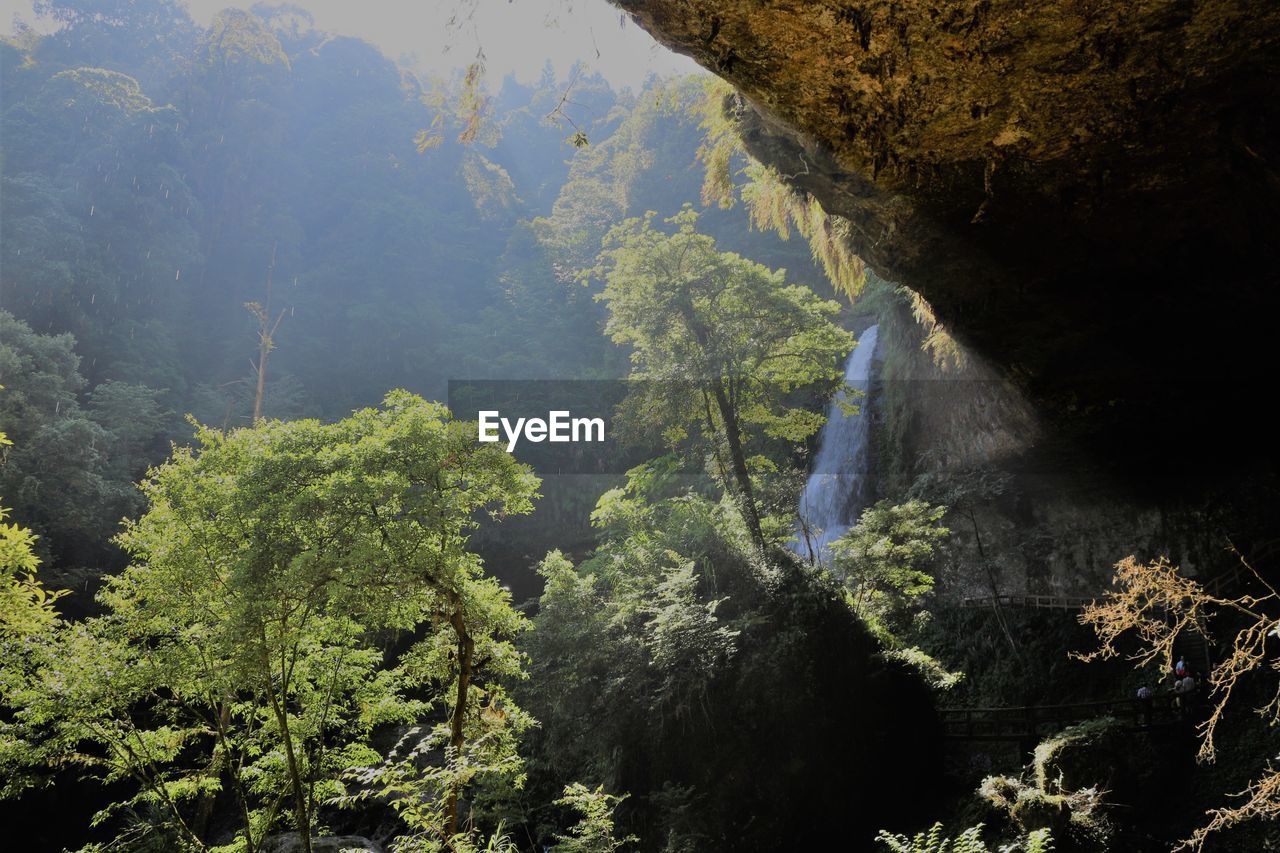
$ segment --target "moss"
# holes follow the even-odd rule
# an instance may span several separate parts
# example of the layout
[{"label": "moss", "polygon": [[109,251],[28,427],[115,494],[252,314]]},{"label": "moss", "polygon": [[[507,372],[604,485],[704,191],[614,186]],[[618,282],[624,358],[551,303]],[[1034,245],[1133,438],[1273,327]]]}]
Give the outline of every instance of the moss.
[{"label": "moss", "polygon": [[1072,726],[1041,742],[1034,751],[1033,767],[1037,787],[1043,790],[1068,791],[1096,784],[1099,766],[1107,766],[1098,762],[1099,753],[1118,745],[1117,741],[1123,737],[1122,727],[1115,718],[1105,717]]},{"label": "moss", "polygon": [[1102,798],[1096,787],[1067,792],[1050,791],[1009,775],[985,778],[977,793],[1006,817],[1023,833],[1047,829],[1059,844],[1058,849],[1064,853],[1075,851],[1082,853],[1107,850],[1114,830],[1102,809]]},{"label": "moss", "polygon": [[1063,795],[1054,795],[1030,788],[1024,788],[1019,793],[1011,810],[1011,816],[1019,826],[1029,829],[1049,828],[1056,835],[1062,835],[1071,818],[1071,800]]},{"label": "moss", "polygon": [[1036,747],[1032,766],[1037,788],[1061,793],[1093,788],[1107,792],[1109,800],[1131,803],[1153,785],[1153,777],[1165,763],[1147,736],[1129,731],[1124,724],[1113,718],[1107,717],[1074,725],[1043,741]]},{"label": "moss", "polygon": [[[843,223],[837,238],[877,273],[922,295],[945,328],[1028,392],[1046,425],[1072,448],[1084,445],[1149,493],[1197,491],[1222,468],[1183,450],[1222,428],[1220,413],[1184,406],[1188,378],[1220,383],[1224,364],[1243,389],[1266,386],[1271,319],[1280,308],[1274,277],[1280,246],[1274,239],[1280,136],[1274,133],[1280,84],[1272,71],[1280,54],[1280,4],[1243,4],[1238,0],[1112,3],[1047,0],[1033,6],[1012,0],[814,2],[771,0],[614,0],[662,42],[695,59],[743,91],[742,139],[748,150]],[[1250,451],[1270,445],[1266,424],[1234,418],[1222,451],[1240,465],[1253,464]],[[1145,329],[1196,328],[1195,347],[1142,346]],[[1214,311],[1203,311],[1207,281],[1213,281]]]}]

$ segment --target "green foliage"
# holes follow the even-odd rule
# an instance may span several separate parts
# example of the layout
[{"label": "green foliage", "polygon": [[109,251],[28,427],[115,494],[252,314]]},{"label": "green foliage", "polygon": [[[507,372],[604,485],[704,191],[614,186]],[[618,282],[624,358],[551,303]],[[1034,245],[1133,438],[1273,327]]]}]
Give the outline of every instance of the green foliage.
[{"label": "green foliage", "polygon": [[[380,409],[365,409],[338,423],[272,422],[227,433],[200,427],[195,448],[180,448],[142,484],[149,510],[117,537],[135,561],[99,595],[105,614],[76,623],[41,641],[30,676],[11,687],[1,760],[11,772],[73,767],[106,782],[134,779],[137,793],[98,816],[101,821],[122,807],[156,810],[160,830],[182,845],[200,847],[201,827],[193,825],[187,805],[229,788],[241,811],[240,832],[252,848],[288,814],[296,830],[311,833],[319,804],[344,792],[338,780],[344,769],[377,759],[367,740],[375,726],[437,716],[429,738],[448,744],[449,784],[437,792],[446,813],[456,809],[459,792],[481,772],[515,773],[514,736],[529,720],[509,701],[501,680],[521,677],[523,660],[510,641],[524,623],[466,545],[477,513],[528,513],[538,481],[506,454],[474,443],[474,425],[452,422],[443,406],[393,391]],[[388,666],[375,631],[414,631],[424,635]],[[455,811],[435,829],[447,837],[455,832]]]},{"label": "green foliage", "polygon": [[1098,766],[1098,759],[1104,755],[1116,753],[1127,738],[1122,724],[1114,718],[1105,717],[1071,726],[1039,743],[1034,751],[1033,764],[1036,788],[1060,793],[1092,786],[1108,781],[1104,776],[1111,776]]},{"label": "green foliage", "polygon": [[856,525],[831,544],[831,572],[844,585],[847,602],[885,646],[885,657],[909,665],[936,689],[949,690],[962,680],[965,673],[948,670],[938,659],[913,643],[928,628],[933,616],[921,605],[935,583],[928,571],[936,548],[950,533],[939,523],[948,510],[917,500],[895,505],[884,499],[863,511]]},{"label": "green foliage", "polygon": [[109,559],[103,546],[115,529],[120,517],[139,508],[141,500],[132,484],[162,447],[170,422],[159,400],[160,392],[136,384],[104,382],[89,394],[86,408],[81,408],[80,395],[85,385],[71,335],[41,336],[10,314],[0,310],[0,377],[8,387],[0,397],[0,424],[15,444],[0,471],[0,490],[14,509],[51,547],[40,555],[57,560],[63,570],[76,565],[91,565]]},{"label": "green foliage", "polygon": [[[50,593],[36,580],[35,573],[40,561],[35,555],[33,548],[36,538],[30,530],[8,521],[11,511],[0,505],[0,636],[7,642],[10,638],[30,636],[51,626],[55,617],[53,603],[63,593]],[[0,433],[0,446],[4,443],[3,433]]]},{"label": "green foliage", "polygon": [[[106,543],[123,515],[132,565],[105,585],[92,619],[56,625],[47,606],[20,665],[5,668],[0,760],[10,790],[81,775],[110,781],[119,801],[101,815],[100,832],[143,849],[238,848],[281,829],[320,827],[326,803],[398,811],[403,849],[507,849],[504,833],[473,830],[457,803],[488,830],[497,800],[524,797],[516,738],[555,748],[532,751],[545,806],[573,779],[589,780],[582,830],[596,840],[600,806],[670,850],[714,848],[742,813],[758,814],[753,839],[819,838],[848,800],[886,802],[859,766],[899,723],[927,744],[928,699],[882,659],[827,580],[764,560],[726,483],[755,490],[762,536],[777,542],[789,532],[799,447],[821,423],[812,404],[835,387],[848,338],[831,324],[835,306],[788,282],[820,283],[808,249],[749,230],[751,216],[825,239],[819,263],[839,263],[840,225],[757,177],[746,206],[680,213],[697,196],[700,80],[648,84],[639,94],[613,92],[600,77],[573,71],[571,103],[556,76],[485,92],[478,64],[439,85],[418,79],[361,42],[317,31],[298,9],[228,10],[200,29],[174,1],[49,0],[61,30],[4,42],[1,262],[5,271],[0,318],[0,423],[17,442],[0,476],[0,493],[38,537],[4,521],[21,584],[33,542],[47,569],[120,567]],[[707,417],[691,409],[682,449],[720,478],[721,489],[679,481],[670,460],[654,461],[597,504],[598,550],[547,556],[537,629],[513,643],[527,625],[473,554],[473,519],[527,511],[533,481],[501,455],[473,454],[473,432],[418,399],[395,394],[382,409],[363,409],[387,388],[410,385],[441,395],[450,376],[620,376],[626,354],[597,334],[611,305],[592,300],[602,282],[578,283],[611,226],[652,209],[655,219],[611,248],[687,244],[708,276],[677,282],[716,335],[687,376],[724,378],[729,405]],[[275,245],[273,307],[289,309],[267,374],[266,415],[335,419],[249,426],[253,387],[243,381],[255,331],[241,306],[259,299]],[[181,430],[172,413],[195,412],[209,427],[133,489]],[[520,694],[549,715],[541,731],[508,695],[529,665],[538,679]],[[744,477],[731,475],[725,411],[740,421]],[[371,748],[392,725],[415,729],[389,758]],[[879,713],[881,690],[906,699],[904,715]],[[678,348],[648,327],[679,377]],[[508,546],[516,573],[531,550],[518,540]],[[595,482],[574,495],[574,508],[596,504]],[[558,527],[537,520],[539,541],[560,543]],[[676,421],[656,407],[643,413],[660,430]],[[727,148],[726,171],[743,165],[741,153]],[[571,137],[554,119],[573,111]],[[821,814],[796,828],[801,807]]]},{"label": "green foliage", "polygon": [[887,624],[899,619],[933,589],[934,578],[924,570],[929,566],[937,547],[951,532],[939,523],[947,511],[947,507],[935,507],[916,499],[897,505],[883,499],[864,511],[856,525],[832,544],[832,570],[850,590],[852,607],[864,618]]},{"label": "green foliage", "polygon": [[557,837],[556,849],[568,853],[609,853],[621,849],[638,840],[635,836],[628,836],[620,839],[616,837],[613,814],[617,806],[626,797],[610,795],[604,792],[603,785],[591,790],[580,783],[573,783],[565,787],[563,797],[557,800],[557,804],[569,807],[579,815],[579,820],[571,827],[568,835]]},{"label": "green foliage", "polygon": [[670,236],[652,227],[652,219],[630,220],[616,227],[606,239],[598,270],[607,283],[599,297],[610,309],[605,331],[614,341],[632,347],[632,378],[670,382],[692,397],[664,420],[650,407],[644,413],[659,421],[653,426],[670,435],[703,429],[701,397],[711,393],[711,382],[720,378],[735,401],[739,419],[769,435],[797,442],[807,439],[821,426],[822,417],[799,407],[782,405],[781,395],[814,382],[833,384],[841,377],[840,362],[853,346],[853,337],[830,321],[839,309],[835,303],[817,298],[807,287],[785,285],[783,276],[734,254],[717,252],[713,238],[697,232],[698,215],[689,209],[666,221],[676,229]]},{"label": "green foliage", "polygon": [[[62,24],[55,37],[28,32],[3,43],[0,265],[6,271],[0,306],[41,334],[73,334],[83,385],[74,392],[83,411],[86,391],[111,381],[166,391],[155,398],[161,409],[227,428],[249,425],[254,394],[244,382],[256,332],[242,305],[260,300],[273,246],[278,246],[272,305],[289,311],[269,359],[266,416],[340,418],[401,386],[441,400],[452,377],[615,378],[626,372],[625,354],[597,333],[606,313],[575,275],[592,261],[609,226],[650,209],[673,215],[698,193],[698,80],[654,81],[638,93],[615,92],[603,78],[579,67],[565,81],[549,70],[534,86],[508,80],[492,94],[475,68],[439,82],[420,79],[364,42],[319,31],[305,13],[288,6],[233,10],[198,28],[176,0],[53,0],[41,6]],[[105,545],[119,518],[141,509],[132,482],[190,432],[167,417],[162,435],[130,437],[124,451],[84,423],[68,424],[57,446],[38,448],[5,420],[19,447],[2,490],[21,519],[36,532],[49,577],[81,591],[101,569],[118,570],[121,555]],[[744,210],[712,211],[699,222],[721,245],[791,272],[793,280],[820,284],[805,250],[750,230]],[[542,516],[532,526],[504,530],[505,546],[521,556],[572,542]],[[35,478],[25,491],[16,484],[19,468],[56,453],[68,490],[62,493]],[[566,113],[592,144],[575,149],[555,119]],[[425,125],[438,146],[417,155],[412,136]],[[114,433],[123,425],[90,418]]]},{"label": "green foliage", "polygon": [[893,853],[989,853],[989,849],[981,838],[982,826],[978,825],[965,830],[953,839],[944,836],[945,828],[941,823],[936,823],[927,832],[923,832],[909,838],[903,835],[893,835],[881,829],[876,840],[883,844]]},{"label": "green foliage", "polygon": [[987,802],[1004,812],[1014,825],[1030,833],[1039,832],[1050,833],[1067,845],[1067,851],[1104,851],[1110,849],[1112,827],[1101,811],[1101,794],[1095,789],[1083,789],[1066,793],[1050,793],[1013,777],[989,777],[984,780],[978,792]]},{"label": "green foliage", "polygon": [[225,72],[230,66],[245,65],[268,66],[278,64],[288,68],[290,63],[280,43],[261,18],[254,14],[236,9],[224,9],[216,15],[205,38],[206,61],[220,72]]},{"label": "green foliage", "polygon": [[[538,567],[546,583],[530,648],[538,690],[575,718],[582,703],[604,710],[614,703],[637,704],[666,725],[681,725],[705,703],[708,684],[734,655],[738,631],[716,615],[727,599],[723,596],[707,598],[705,590],[718,584],[712,573],[720,551],[743,536],[731,510],[690,493],[655,501],[648,468],[633,471],[627,487],[602,496],[594,518],[605,540],[581,573],[559,552],[551,552]],[[580,673],[611,669],[610,686],[602,695],[576,680]],[[581,717],[572,724],[593,724]]]},{"label": "green foliage", "polygon": [[[892,853],[990,853],[990,849],[982,838],[982,824],[968,828],[953,838],[946,837],[944,825],[936,822],[928,831],[919,833],[912,837],[891,834],[881,829],[876,839]],[[1023,839],[999,847],[999,853],[1050,853],[1053,849],[1052,837],[1047,830],[1033,830]]]},{"label": "green foliage", "polygon": [[1102,786],[1114,782],[1123,787],[1126,799],[1141,795],[1151,781],[1146,777],[1157,764],[1159,758],[1114,719],[1104,718],[1072,726],[1042,741],[1035,750],[1033,760],[1023,777],[994,776],[984,779],[979,790],[980,796],[1003,812],[1023,831],[1049,830],[1071,850],[1089,851],[1109,849],[1114,829],[1104,810],[1104,799],[1112,794]]},{"label": "green foliage", "polygon": [[[351,769],[345,777],[357,790],[336,797],[332,803],[345,808],[356,809],[388,802],[406,829],[392,839],[391,853],[480,853],[486,851],[513,853],[519,849],[504,833],[501,823],[487,840],[475,827],[451,834],[446,831],[448,820],[441,792],[460,786],[483,786],[495,784],[523,784],[523,766],[516,749],[515,738],[533,722],[512,703],[491,703],[479,711],[489,725],[465,755],[451,754],[444,731],[424,732],[415,727],[407,733],[390,756],[380,764]],[[443,752],[447,759],[441,763],[434,762],[431,754]]]},{"label": "green foliage", "polygon": [[[40,562],[34,551],[35,535],[29,530],[9,521],[10,510],[0,504],[0,642],[7,649],[11,640],[31,636],[50,627],[55,619],[53,604],[62,593],[49,593],[34,577]],[[0,461],[3,459],[12,443],[4,432],[0,431]],[[7,653],[0,653],[0,670],[12,665]]]},{"label": "green foliage", "polygon": [[751,532],[763,548],[762,526],[746,446],[752,436],[800,444],[822,427],[822,415],[790,403],[788,395],[800,388],[822,384],[831,393],[841,378],[840,361],[854,345],[852,336],[831,322],[839,307],[799,285],[786,286],[782,275],[732,253],[718,252],[713,239],[696,231],[698,215],[688,208],[666,221],[675,231],[669,235],[653,227],[652,216],[619,224],[607,235],[596,272],[607,282],[599,297],[610,309],[605,331],[616,343],[631,346],[631,379],[644,380],[623,405],[624,428],[634,435],[671,446],[708,454],[725,489],[737,496]]},{"label": "green foliage", "polygon": [[[526,646],[531,658],[531,679],[519,696],[543,725],[531,735],[531,790],[548,797],[574,779],[633,795],[619,810],[619,824],[671,852],[719,849],[735,816],[750,812],[757,818],[733,843],[752,850],[800,846],[847,831],[839,804],[853,799],[868,808],[911,809],[906,803],[885,801],[899,765],[876,758],[887,728],[903,726],[913,732],[911,745],[931,750],[928,691],[896,665],[875,656],[876,645],[825,576],[790,564],[762,565],[737,508],[702,479],[681,475],[678,460],[666,456],[631,470],[626,484],[603,495],[593,516],[601,541],[593,556],[576,564],[560,553],[551,553],[539,567],[546,584]],[[914,803],[928,803],[929,795],[913,770]],[[799,827],[793,816],[802,807],[814,816]],[[894,739],[893,749],[900,761],[904,742]]]},{"label": "green foliage", "polygon": [[143,93],[137,81],[126,74],[101,68],[78,68],[54,74],[46,90],[46,96],[61,101],[63,107],[71,108],[83,105],[92,105],[106,114],[117,112],[129,114],[152,109],[152,103]]}]

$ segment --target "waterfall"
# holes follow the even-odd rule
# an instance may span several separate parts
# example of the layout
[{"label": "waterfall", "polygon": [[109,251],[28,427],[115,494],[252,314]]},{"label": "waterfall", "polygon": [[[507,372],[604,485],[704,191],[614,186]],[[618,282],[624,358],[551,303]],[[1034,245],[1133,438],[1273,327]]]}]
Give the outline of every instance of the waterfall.
[{"label": "waterfall", "polygon": [[[858,414],[846,415],[840,405],[848,399],[842,390],[830,404],[827,421],[820,432],[817,454],[800,500],[799,514],[804,524],[798,531],[793,550],[807,559],[811,547],[819,560],[825,557],[831,542],[845,533],[870,496],[867,482],[868,464],[868,417],[865,412],[866,396],[854,394],[851,401],[863,408]],[[845,380],[850,388],[863,392],[869,387],[872,362],[877,342],[877,326],[872,326],[864,332],[846,361]],[[803,529],[808,528],[808,543]]]}]

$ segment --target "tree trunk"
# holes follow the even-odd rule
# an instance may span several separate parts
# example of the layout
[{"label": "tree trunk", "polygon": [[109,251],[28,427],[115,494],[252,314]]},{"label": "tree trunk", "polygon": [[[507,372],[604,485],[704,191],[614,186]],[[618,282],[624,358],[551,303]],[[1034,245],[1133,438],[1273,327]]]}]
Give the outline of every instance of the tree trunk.
[{"label": "tree trunk", "polygon": [[[224,763],[230,763],[230,750],[225,736],[230,724],[230,697],[226,697],[220,702],[217,712],[217,740],[212,757],[205,771],[208,778],[216,779],[222,776]],[[203,837],[207,830],[216,802],[216,796],[210,792],[200,796],[195,815],[192,822],[194,832]],[[245,821],[246,853],[255,853],[248,808],[242,798],[241,803]]]},{"label": "tree trunk", "polygon": [[266,687],[271,705],[280,727],[294,801],[294,813],[303,853],[313,853],[306,797],[288,722],[287,711],[272,682],[271,669],[269,665],[266,670]]},{"label": "tree trunk", "polygon": [[969,519],[975,536],[975,540],[981,563],[984,568],[992,594],[992,603],[997,622],[1015,655],[1020,656],[1020,650],[1009,628],[1001,605],[999,588],[993,571],[985,553],[978,523],[973,509],[970,505],[965,511]]},{"label": "tree trunk", "polygon": [[[454,762],[461,762],[465,741],[464,725],[473,666],[474,642],[468,633],[463,615],[461,602],[457,601],[449,619],[458,639],[458,651],[459,669],[454,711],[451,720],[450,744]],[[458,832],[458,804],[461,786],[455,777],[449,788],[445,805],[446,835],[450,839]]]},{"label": "tree trunk", "polygon": [[[766,550],[759,516],[742,447],[740,427],[737,416],[725,389],[723,376],[714,371],[711,376],[712,391],[723,422],[730,450],[732,470],[737,484],[741,507],[754,543],[761,554]],[[691,302],[686,298],[678,306],[687,327],[705,353],[710,353],[710,334],[698,316]]]},{"label": "tree trunk", "polygon": [[312,853],[311,835],[305,794],[287,720],[287,713],[277,705],[277,716],[280,721],[294,801],[295,820],[298,826],[299,836],[302,843],[303,853]]},{"label": "tree trunk", "polygon": [[727,396],[722,378],[718,376],[713,379],[713,392],[724,424],[731,457],[731,463],[740,494],[744,514],[755,545],[762,554],[766,550],[758,510],[755,500],[742,446],[740,429],[737,417]]},{"label": "tree trunk", "polygon": [[[270,304],[272,277],[275,264],[277,243],[273,243],[271,259],[266,278],[265,302],[258,312],[260,322],[259,357],[257,369],[255,401],[252,424],[256,425],[261,419],[265,390],[265,380],[268,357],[273,347],[272,337],[276,327],[269,327],[270,317]],[[282,311],[280,319],[284,318]],[[278,319],[275,326],[279,325]]]}]

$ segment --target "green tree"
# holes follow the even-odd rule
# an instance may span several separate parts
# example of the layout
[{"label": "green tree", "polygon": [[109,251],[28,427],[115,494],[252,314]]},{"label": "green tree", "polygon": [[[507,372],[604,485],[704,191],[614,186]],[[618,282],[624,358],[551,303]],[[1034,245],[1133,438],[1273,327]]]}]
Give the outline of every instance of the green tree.
[{"label": "green tree", "polygon": [[963,672],[949,671],[939,660],[914,643],[933,616],[922,605],[923,598],[934,588],[934,578],[929,572],[936,548],[950,533],[940,522],[948,510],[917,500],[895,505],[883,499],[864,511],[855,526],[831,544],[831,572],[843,586],[847,603],[885,647],[883,655],[911,666],[935,688],[948,689],[963,679]]},{"label": "green tree", "polygon": [[22,519],[44,539],[38,552],[59,574],[77,568],[111,565],[112,557],[105,546],[121,516],[138,510],[141,501],[132,484],[155,458],[163,442],[168,420],[158,401],[159,392],[134,384],[106,383],[90,392],[87,412],[79,403],[85,384],[72,335],[40,335],[9,313],[0,309],[0,380],[9,388],[0,398],[0,428],[8,432],[15,444],[0,472],[0,489]]},{"label": "green tree", "polygon": [[[40,562],[32,550],[36,536],[29,530],[9,521],[10,510],[0,505],[0,596],[0,631],[20,636],[32,633],[47,624],[53,618],[48,607],[48,596],[33,577]],[[9,443],[0,432],[0,449]]]},{"label": "green tree", "polygon": [[607,235],[598,270],[607,283],[599,297],[610,309],[605,332],[616,342],[632,346],[632,378],[646,380],[646,393],[633,396],[626,407],[629,421],[643,429],[660,431],[672,444],[698,433],[711,445],[718,473],[726,490],[735,494],[755,545],[763,551],[765,538],[746,448],[753,428],[772,438],[801,442],[821,428],[823,416],[788,402],[787,395],[801,387],[824,382],[832,391],[841,376],[840,360],[853,346],[852,336],[831,322],[839,307],[799,285],[786,286],[782,272],[775,272],[735,254],[718,252],[713,238],[697,233],[697,214],[688,208],[666,221],[675,229],[670,235],[653,227],[651,216],[622,223]]},{"label": "green tree", "polygon": [[[427,737],[443,748],[450,782],[437,790],[440,835],[447,839],[457,832],[459,799],[474,764],[514,771],[514,734],[529,721],[508,699],[499,679],[520,677],[523,660],[509,640],[524,626],[505,592],[465,547],[479,511],[500,515],[530,511],[538,480],[504,452],[474,443],[474,426],[451,420],[443,406],[393,391],[380,409],[364,409],[337,423],[274,421],[227,433],[200,427],[196,447],[179,449],[142,484],[150,508],[117,538],[134,562],[99,595],[105,614],[70,626],[44,646],[42,663],[10,700],[14,719],[6,725],[6,740],[28,748],[4,753],[10,765],[80,766],[103,781],[135,780],[137,794],[120,808],[153,810],[166,837],[182,848],[205,849],[190,806],[229,784],[240,811],[242,847],[252,852],[287,813],[308,851],[320,804],[344,793],[338,781],[345,769],[378,760],[367,741],[375,725],[432,720]],[[419,630],[423,638],[389,661],[376,637]]]},{"label": "green tree", "polygon": [[625,796],[616,796],[605,793],[602,786],[592,790],[579,783],[573,783],[565,787],[564,796],[556,803],[572,808],[580,817],[568,834],[557,839],[556,849],[570,853],[612,853],[639,839],[633,836],[618,839],[615,832],[613,812]]},{"label": "green tree", "polygon": [[[855,800],[866,813],[899,814],[905,824],[932,801],[928,770],[939,754],[930,692],[907,668],[885,656],[829,576],[790,560],[763,566],[732,496],[721,493],[714,498],[690,489],[675,459],[658,459],[630,471],[627,484],[602,496],[593,518],[602,541],[593,555],[577,565],[555,551],[538,567],[547,582],[527,642],[532,676],[519,696],[541,724],[530,736],[530,788],[545,802],[574,780],[632,796],[619,808],[618,825],[667,850],[742,849],[816,849],[849,831],[840,804]],[[905,785],[914,791],[907,801],[893,793]]]},{"label": "green tree", "polygon": [[74,411],[48,418],[28,441],[20,442],[13,452],[3,481],[14,486],[11,492],[23,515],[45,535],[54,540],[55,553],[64,558],[63,563],[88,564],[99,553],[118,514],[111,511],[117,494],[105,477],[105,436],[98,425]]},{"label": "green tree", "polygon": [[[7,653],[10,639],[31,636],[51,626],[55,617],[53,603],[60,594],[47,592],[36,579],[35,574],[40,562],[34,551],[35,536],[30,530],[9,521],[10,511],[0,502],[0,639],[7,651],[0,657],[0,670],[9,663]],[[0,464],[12,443],[4,432],[0,432]],[[0,683],[0,696],[4,687]]]},{"label": "green tree", "polygon": [[951,532],[939,523],[947,511],[946,507],[935,507],[917,499],[897,505],[883,499],[863,512],[856,525],[832,544],[832,569],[850,591],[852,607],[866,620],[882,622],[899,615],[918,603],[921,597],[932,590],[935,579],[924,570],[929,565],[937,545]]},{"label": "green tree", "polygon": [[[15,690],[29,678],[32,658],[30,650],[33,643],[38,643],[58,623],[54,603],[64,592],[48,592],[35,576],[40,562],[34,550],[36,536],[28,529],[10,521],[10,512],[0,496],[0,708],[9,705]],[[21,790],[23,781],[7,778],[0,788],[0,796]],[[0,767],[6,766],[5,758],[13,744],[0,730]],[[8,449],[13,445],[4,432],[0,432],[0,464],[4,464]]]}]

